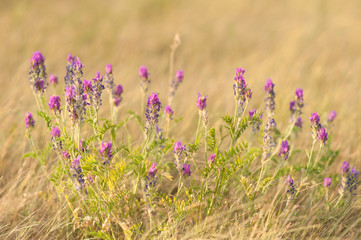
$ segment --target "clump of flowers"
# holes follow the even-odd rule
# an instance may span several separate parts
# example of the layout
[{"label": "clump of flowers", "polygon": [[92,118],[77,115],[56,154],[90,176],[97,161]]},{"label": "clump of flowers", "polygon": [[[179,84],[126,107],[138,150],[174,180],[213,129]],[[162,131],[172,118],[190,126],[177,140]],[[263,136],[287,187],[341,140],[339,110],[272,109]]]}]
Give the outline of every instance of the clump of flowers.
[{"label": "clump of flowers", "polygon": [[290,200],[294,199],[296,192],[297,192],[295,187],[294,182],[291,176],[289,174],[287,177],[287,183],[288,187],[287,192],[289,195],[289,200]]},{"label": "clump of flowers", "polygon": [[146,182],[145,186],[144,191],[145,192],[147,196],[151,195],[151,191],[155,188],[156,184],[156,177],[155,177],[158,170],[157,167],[157,163],[152,163],[150,168],[149,171],[148,176],[146,178]]},{"label": "clump of flowers", "polygon": [[150,129],[158,123],[159,113],[159,112],[161,108],[161,104],[157,93],[152,93],[148,98],[146,111],[145,112],[146,121],[145,128],[147,133],[148,133]]},{"label": "clump of flowers", "polygon": [[287,140],[284,141],[283,140],[279,151],[279,156],[281,156],[283,160],[287,160],[289,155],[289,151],[290,149],[289,144]]},{"label": "clump of flowers", "polygon": [[39,94],[43,94],[46,87],[46,77],[47,77],[45,64],[45,58],[41,52],[37,51],[33,53],[33,55],[30,60],[30,65],[29,76],[30,84],[32,85],[34,93]]},{"label": "clump of flowers", "polygon": [[253,116],[257,113],[257,110],[255,109],[253,109],[249,111],[249,120],[251,121],[252,129],[252,134],[254,135],[259,131],[261,123],[262,123],[262,118],[263,114],[258,117],[260,118],[255,121],[252,121]]},{"label": "clump of flowers", "polygon": [[326,131],[324,127],[321,127],[318,131],[318,138],[321,145],[324,146],[326,142],[328,139],[328,133]]},{"label": "clump of flowers", "polygon": [[141,79],[140,86],[143,93],[146,93],[148,89],[148,85],[150,84],[150,82],[148,70],[145,66],[141,66],[139,69],[139,76]]},{"label": "clump of flowers", "polygon": [[49,77],[49,82],[50,84],[55,86],[58,85],[58,77],[52,74],[50,74]]},{"label": "clump of flowers", "polygon": [[207,125],[208,121],[208,117],[206,108],[207,104],[207,96],[203,96],[199,93],[198,92],[197,105],[197,106],[199,110],[199,114],[202,121],[205,126]]},{"label": "clump of flowers", "polygon": [[328,123],[332,123],[333,122],[337,115],[336,111],[334,110],[332,110],[329,114],[327,121]]},{"label": "clump of flowers", "polygon": [[105,144],[102,140],[101,144],[100,153],[103,161],[103,165],[109,164],[113,156],[112,153],[112,143],[110,142],[105,142]]},{"label": "clump of flowers", "polygon": [[343,163],[341,169],[341,179],[340,184],[339,191],[341,195],[345,195],[349,194],[350,196],[354,195],[357,188],[358,180],[360,172],[356,170],[356,167],[350,169],[349,163],[346,161],[344,162]]},{"label": "clump of flowers", "polygon": [[53,143],[53,148],[56,149],[62,149],[62,142],[63,141],[59,140],[61,133],[58,127],[53,127],[51,133],[49,134],[53,137],[51,139]]},{"label": "clump of flowers", "polygon": [[91,96],[88,96],[93,98],[93,102],[95,110],[98,111],[102,103],[101,94],[102,96],[102,91],[104,88],[103,82],[103,78],[104,77],[100,76],[100,72],[98,72],[97,71],[96,76],[97,77],[93,78],[94,85],[93,83],[93,91]]},{"label": "clump of flowers", "polygon": [[311,116],[310,120],[311,122],[312,136],[315,142],[316,138],[317,139],[320,141],[321,146],[324,146],[328,138],[327,135],[328,135],[325,129],[321,124],[320,122],[320,118],[317,112],[316,113],[312,113]]},{"label": "clump of flowers", "polygon": [[208,157],[208,162],[210,165],[214,163],[216,156],[216,154],[213,154]]},{"label": "clump of flowers", "polygon": [[274,83],[273,83],[271,78],[269,78],[266,83],[264,87],[265,92],[266,90],[265,105],[265,112],[267,113],[268,119],[271,119],[274,113],[275,109],[275,100]]},{"label": "clump of flowers", "polygon": [[73,177],[76,189],[80,191],[85,190],[85,192],[87,192],[85,188],[85,181],[83,172],[81,167],[80,164],[81,155],[79,155],[79,156],[75,158],[71,165],[72,177]]},{"label": "clump of flowers", "polygon": [[243,75],[244,75],[245,71],[243,68],[237,68],[236,70],[236,74],[234,78],[235,82],[233,86],[233,89],[236,102],[236,115],[237,119],[241,118],[245,110],[245,104],[252,96],[252,92],[250,88],[248,88]]},{"label": "clump of flowers", "polygon": [[48,105],[50,109],[51,110],[53,111],[55,115],[60,114],[61,110],[60,109],[60,100],[59,96],[51,96],[49,97],[49,101]]},{"label": "clump of flowers", "polygon": [[271,155],[272,150],[275,146],[275,144],[271,134],[273,130],[276,126],[276,123],[274,119],[271,119],[267,124],[265,127],[264,131],[263,146],[262,162],[266,161]]},{"label": "clump of flowers", "polygon": [[32,130],[30,129],[34,128],[35,124],[35,121],[31,113],[29,112],[25,114],[25,126],[28,130]]},{"label": "clump of flowers", "polygon": [[180,169],[180,164],[181,156],[183,152],[184,151],[186,146],[181,144],[183,143],[180,141],[176,142],[175,142],[173,149],[173,151],[176,161],[175,159],[175,163],[178,169]]},{"label": "clump of flowers", "polygon": [[183,168],[182,171],[183,169],[183,174],[184,176],[188,176],[189,177],[191,175],[190,164],[183,164]]},{"label": "clump of flowers", "polygon": [[165,115],[166,113],[167,118],[172,119],[172,116],[174,113],[172,109],[168,104],[164,109]]},{"label": "clump of flowers", "polygon": [[331,178],[327,177],[329,178],[324,178],[324,182],[323,185],[324,187],[328,187],[331,186],[332,181]]},{"label": "clump of flowers", "polygon": [[114,84],[113,72],[112,65],[113,64],[107,64],[105,68],[105,73],[104,80],[105,86],[106,88],[111,90],[111,92],[112,92]]},{"label": "clump of flowers", "polygon": [[114,90],[113,96],[114,100],[114,103],[117,108],[122,100],[123,87],[120,83]]}]

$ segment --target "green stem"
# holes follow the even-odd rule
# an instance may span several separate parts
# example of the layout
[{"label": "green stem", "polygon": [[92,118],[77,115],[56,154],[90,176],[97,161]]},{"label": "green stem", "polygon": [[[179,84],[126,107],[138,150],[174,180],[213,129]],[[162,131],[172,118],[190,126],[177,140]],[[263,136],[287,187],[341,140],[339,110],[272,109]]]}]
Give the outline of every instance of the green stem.
[{"label": "green stem", "polygon": [[309,157],[307,167],[307,172],[309,170],[309,166],[311,161],[314,148],[315,142],[316,144],[316,138],[313,142],[310,154],[308,157]]},{"label": "green stem", "polygon": [[323,149],[323,145],[322,144],[319,150],[318,154],[315,161],[313,165],[313,169],[315,167],[319,159],[321,153]]},{"label": "green stem", "polygon": [[195,142],[197,140],[200,126],[201,120],[201,116],[199,116],[199,118],[197,128],[195,138]]}]

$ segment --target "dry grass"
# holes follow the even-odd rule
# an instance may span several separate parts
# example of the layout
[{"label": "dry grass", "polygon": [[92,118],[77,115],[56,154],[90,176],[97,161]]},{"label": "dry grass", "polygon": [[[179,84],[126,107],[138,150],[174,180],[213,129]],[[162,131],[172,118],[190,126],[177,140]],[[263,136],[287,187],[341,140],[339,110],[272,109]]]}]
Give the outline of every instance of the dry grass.
[{"label": "dry grass", "polygon": [[[150,69],[152,82],[150,90],[160,92],[161,100],[165,100],[167,96],[169,46],[176,32],[181,34],[182,44],[176,54],[175,67],[185,69],[185,80],[177,94],[174,106],[177,116],[184,116],[183,122],[172,134],[183,141],[196,128],[197,114],[195,102],[198,91],[209,96],[209,110],[211,124],[221,115],[233,110],[232,80],[235,68],[240,66],[246,69],[246,80],[254,92],[252,107],[263,107],[263,84],[270,76],[276,84],[276,107],[279,114],[274,117],[282,129],[288,122],[288,105],[296,88],[301,87],[305,90],[305,118],[312,112],[318,111],[324,119],[332,108],[339,113],[334,129],[333,147],[341,150],[339,159],[328,172],[336,172],[344,159],[360,167],[361,114],[359,110],[361,89],[361,32],[361,2],[356,0],[350,1],[289,1],[283,0],[276,2],[237,0],[213,1],[170,1],[164,0],[148,1],[144,0],[136,1],[47,1],[3,0],[0,9],[0,57],[0,81],[2,89],[0,97],[0,228],[0,238],[19,239],[39,239],[64,238],[65,234],[72,232],[61,214],[66,213],[65,206],[56,200],[43,172],[36,162],[21,159],[22,154],[29,150],[24,134],[24,112],[36,110],[27,76],[30,58],[33,51],[40,50],[45,54],[48,73],[54,73],[62,79],[65,73],[66,56],[70,52],[80,56],[86,67],[85,76],[88,80],[98,70],[103,71],[105,64],[113,63],[116,81],[123,84],[125,90],[122,113],[131,108],[138,108],[140,98],[133,93],[138,91],[137,69],[141,65],[145,65]],[[264,238],[269,239],[283,229],[302,231],[304,226],[284,226],[282,222],[276,222]],[[209,232],[215,238],[245,238],[235,226],[235,231],[223,233]],[[310,147],[311,142],[307,122],[298,145]],[[37,129],[38,139],[45,139],[45,130]],[[253,232],[253,238],[258,239],[263,226]],[[320,236],[311,231],[310,235],[299,235],[304,237]],[[196,237],[189,231],[184,235],[190,238]]]}]

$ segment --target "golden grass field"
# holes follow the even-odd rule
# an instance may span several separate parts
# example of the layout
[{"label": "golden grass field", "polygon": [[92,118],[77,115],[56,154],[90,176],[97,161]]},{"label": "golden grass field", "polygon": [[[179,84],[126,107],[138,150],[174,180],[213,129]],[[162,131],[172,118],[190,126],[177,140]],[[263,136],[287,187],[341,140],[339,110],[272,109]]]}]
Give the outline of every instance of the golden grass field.
[{"label": "golden grass field", "polygon": [[[251,108],[263,108],[264,92],[263,87],[266,80],[271,77],[276,85],[276,120],[280,129],[287,127],[289,116],[288,106],[296,88],[303,88],[305,93],[304,126],[298,145],[309,149],[312,142],[309,121],[310,112],[318,112],[325,120],[330,110],[336,110],[338,114],[333,131],[333,148],[340,150],[339,158],[327,172],[338,172],[342,161],[348,161],[360,169],[361,163],[361,110],[361,2],[356,0],[348,1],[329,0],[325,1],[306,0],[302,1],[256,1],[246,0],[202,1],[140,0],[134,1],[108,0],[104,1],[84,0],[77,1],[1,0],[0,5],[0,88],[0,239],[66,239],[60,229],[66,224],[59,213],[68,206],[56,199],[56,195],[36,162],[20,157],[30,149],[25,137],[24,114],[29,111],[35,112],[36,106],[28,78],[30,59],[34,51],[40,50],[45,55],[47,72],[57,75],[62,83],[65,73],[66,59],[69,52],[80,57],[85,66],[85,79],[91,79],[99,69],[102,73],[106,64],[113,64],[115,80],[123,85],[125,91],[119,117],[129,109],[140,109],[138,69],[142,64],[148,67],[152,82],[149,90],[159,92],[161,101],[166,101],[168,92],[168,73],[170,46],[175,34],[179,33],[182,43],[175,53],[175,69],[183,69],[185,78],[177,93],[174,103],[175,115],[184,119],[177,129],[172,129],[172,135],[181,140],[193,135],[197,125],[198,113],[196,106],[197,92],[208,96],[208,110],[211,124],[216,124],[220,116],[233,111],[234,101],[232,86],[235,68],[244,67],[246,80],[253,92]],[[49,134],[41,126],[39,118],[37,130],[33,132],[40,146]],[[193,238],[189,229],[185,229],[184,235]],[[303,161],[306,155],[299,154],[299,159]],[[60,88],[54,91],[62,93]]]}]

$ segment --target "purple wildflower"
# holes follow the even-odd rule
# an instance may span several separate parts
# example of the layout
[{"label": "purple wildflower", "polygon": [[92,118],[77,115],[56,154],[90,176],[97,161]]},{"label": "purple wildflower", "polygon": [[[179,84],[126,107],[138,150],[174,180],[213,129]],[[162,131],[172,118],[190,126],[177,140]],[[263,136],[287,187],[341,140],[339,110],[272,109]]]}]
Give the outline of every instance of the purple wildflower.
[{"label": "purple wildflower", "polygon": [[90,183],[93,183],[94,182],[93,178],[95,178],[90,175],[92,174],[88,174],[88,179]]},{"label": "purple wildflower", "polygon": [[183,168],[182,171],[183,169],[183,174],[184,176],[188,176],[189,177],[191,175],[190,166],[189,164],[183,164]]},{"label": "purple wildflower", "polygon": [[45,59],[41,52],[39,51],[35,51],[37,52],[34,52],[32,57],[30,61],[31,65],[31,69],[32,67],[33,69],[40,66],[44,64]]},{"label": "purple wildflower", "polygon": [[353,195],[357,188],[358,180],[360,172],[356,170],[356,167],[350,169],[349,171],[349,166],[348,162],[345,161],[342,166],[342,170],[341,181],[339,191],[342,196],[345,192],[348,194]]},{"label": "purple wildflower", "polygon": [[114,84],[114,80],[112,70],[112,66],[111,64],[107,64],[105,68],[105,74],[104,79],[105,87],[111,91],[113,91]]},{"label": "purple wildflower", "polygon": [[276,126],[276,123],[274,119],[271,119],[267,124],[265,127],[264,132],[263,145],[262,162],[263,163],[265,161],[271,156],[271,152],[273,148],[275,145],[274,141],[271,135],[271,134],[273,130]]},{"label": "purple wildflower", "polygon": [[296,89],[295,95],[297,103],[298,102],[303,103],[303,89]]},{"label": "purple wildflower", "polygon": [[318,138],[321,144],[321,145],[325,145],[325,144],[328,139],[327,134],[328,136],[328,134],[325,129],[324,127],[321,127],[318,132]]},{"label": "purple wildflower", "polygon": [[70,159],[70,154],[68,152],[64,151],[62,151],[62,157],[65,159]]},{"label": "purple wildflower", "polygon": [[168,118],[171,119],[171,118],[174,113],[170,106],[168,104],[164,109],[164,111]]},{"label": "purple wildflower", "polygon": [[275,109],[275,93],[274,88],[275,84],[273,83],[271,78],[269,78],[266,83],[264,87],[265,92],[266,90],[265,105],[265,110],[267,113],[269,119],[271,119],[274,113]]},{"label": "purple wildflower", "polygon": [[253,109],[249,111],[249,119],[251,120],[253,116],[257,111],[257,109]]},{"label": "purple wildflower", "polygon": [[147,92],[149,83],[150,83],[149,74],[147,68],[145,66],[141,66],[139,69],[139,77],[141,78],[141,82],[140,83],[141,89],[143,93]]},{"label": "purple wildflower", "polygon": [[113,94],[115,106],[119,106],[120,101],[121,103],[122,98],[123,88],[121,84],[120,84],[114,89],[114,93]]},{"label": "purple wildflower", "polygon": [[185,145],[184,144],[183,146],[181,141],[177,142],[175,142],[173,150],[173,152],[177,157],[178,159],[182,153],[185,149]]},{"label": "purple wildflower", "polygon": [[154,178],[157,171],[157,163],[152,163],[150,168],[149,171],[148,177],[149,175],[149,177],[153,177]]},{"label": "purple wildflower", "polygon": [[31,129],[34,128],[35,122],[31,113],[29,112],[25,114],[25,125],[27,129]]},{"label": "purple wildflower", "polygon": [[287,182],[288,188],[287,193],[290,195],[289,198],[291,200],[293,199],[295,194],[296,194],[296,191],[293,179],[292,178],[289,174],[287,177]]},{"label": "purple wildflower", "polygon": [[49,101],[48,105],[50,109],[54,111],[55,115],[57,114],[57,110],[59,114],[61,112],[60,107],[61,103],[60,105],[60,100],[59,96],[50,96],[49,99]]},{"label": "purple wildflower", "polygon": [[334,110],[332,110],[329,114],[327,122],[328,121],[329,122],[333,122],[337,115],[336,111]]},{"label": "purple wildflower", "polygon": [[93,90],[92,86],[91,81],[85,80],[83,80],[83,87],[84,91],[88,94],[92,92]]},{"label": "purple wildflower", "polygon": [[208,162],[209,164],[213,164],[215,160],[216,156],[216,154],[213,154],[208,157]]},{"label": "purple wildflower", "polygon": [[181,83],[182,82],[184,77],[183,72],[183,70],[178,70],[176,73],[176,82]]},{"label": "purple wildflower", "polygon": [[296,111],[296,101],[291,101],[289,107],[290,110],[292,114]]},{"label": "purple wildflower", "polygon": [[97,72],[96,76],[97,77],[93,78],[94,83],[93,88],[93,92],[92,96],[94,104],[95,109],[98,111],[101,105],[102,100],[101,97],[102,91],[104,88],[103,82],[103,78],[104,77],[100,76],[100,72]]},{"label": "purple wildflower", "polygon": [[282,159],[287,160],[289,155],[289,151],[290,149],[289,144],[287,140],[284,141],[283,140],[279,151],[279,156],[283,157],[282,158]]},{"label": "purple wildflower", "polygon": [[161,108],[161,104],[157,93],[152,93],[148,98],[146,112],[145,110],[146,123],[145,128],[147,132],[155,125],[158,123],[159,113],[159,112]]},{"label": "purple wildflower", "polygon": [[341,168],[342,172],[343,173],[347,173],[349,170],[349,163],[346,161],[344,161]]},{"label": "purple wildflower", "polygon": [[320,121],[320,118],[317,112],[313,113],[311,113],[311,117],[310,120],[312,125],[318,125]]},{"label": "purple wildflower", "polygon": [[81,190],[85,188],[85,184],[84,175],[80,166],[80,160],[81,156],[80,154],[77,158],[76,157],[72,163],[71,168],[73,174],[72,175],[73,179],[77,180],[76,181],[75,183],[76,187],[77,190]]},{"label": "purple wildflower", "polygon": [[52,74],[50,74],[49,77],[49,83],[53,85],[57,85],[58,83],[58,77]]},{"label": "purple wildflower", "polygon": [[59,138],[60,136],[60,131],[58,127],[53,127],[52,129],[51,136],[53,136],[55,138]]},{"label": "purple wildflower", "polygon": [[102,140],[101,147],[100,151],[99,151],[101,155],[103,160],[103,164],[105,165],[105,164],[109,163],[112,158],[113,157],[111,147],[112,149],[112,143],[110,142],[105,142],[105,144]]},{"label": "purple wildflower", "polygon": [[325,187],[329,187],[330,186],[332,182],[331,178],[327,177],[329,178],[324,178],[324,181],[323,186]]},{"label": "purple wildflower", "polygon": [[244,107],[245,102],[252,97],[252,93],[250,89],[248,88],[243,75],[244,75],[245,71],[243,68],[237,68],[236,70],[236,74],[234,78],[235,82],[233,86],[233,89],[236,102],[236,113],[237,118],[241,118],[242,115],[245,110]]},{"label": "purple wildflower", "polygon": [[29,77],[30,83],[33,87],[33,91],[38,94],[42,94],[44,91],[46,87],[46,82],[45,82],[47,74],[46,75],[46,70],[44,62],[45,62],[45,58],[44,57],[40,51],[36,51],[38,52],[34,52],[32,57],[30,61],[30,66]]},{"label": "purple wildflower", "polygon": [[302,118],[299,117],[299,119],[298,117],[295,123],[295,126],[301,129],[302,129],[302,123],[303,125]]},{"label": "purple wildflower", "polygon": [[207,96],[202,96],[199,92],[198,94],[197,102],[197,106],[201,112],[202,111],[206,108],[206,106]]}]

